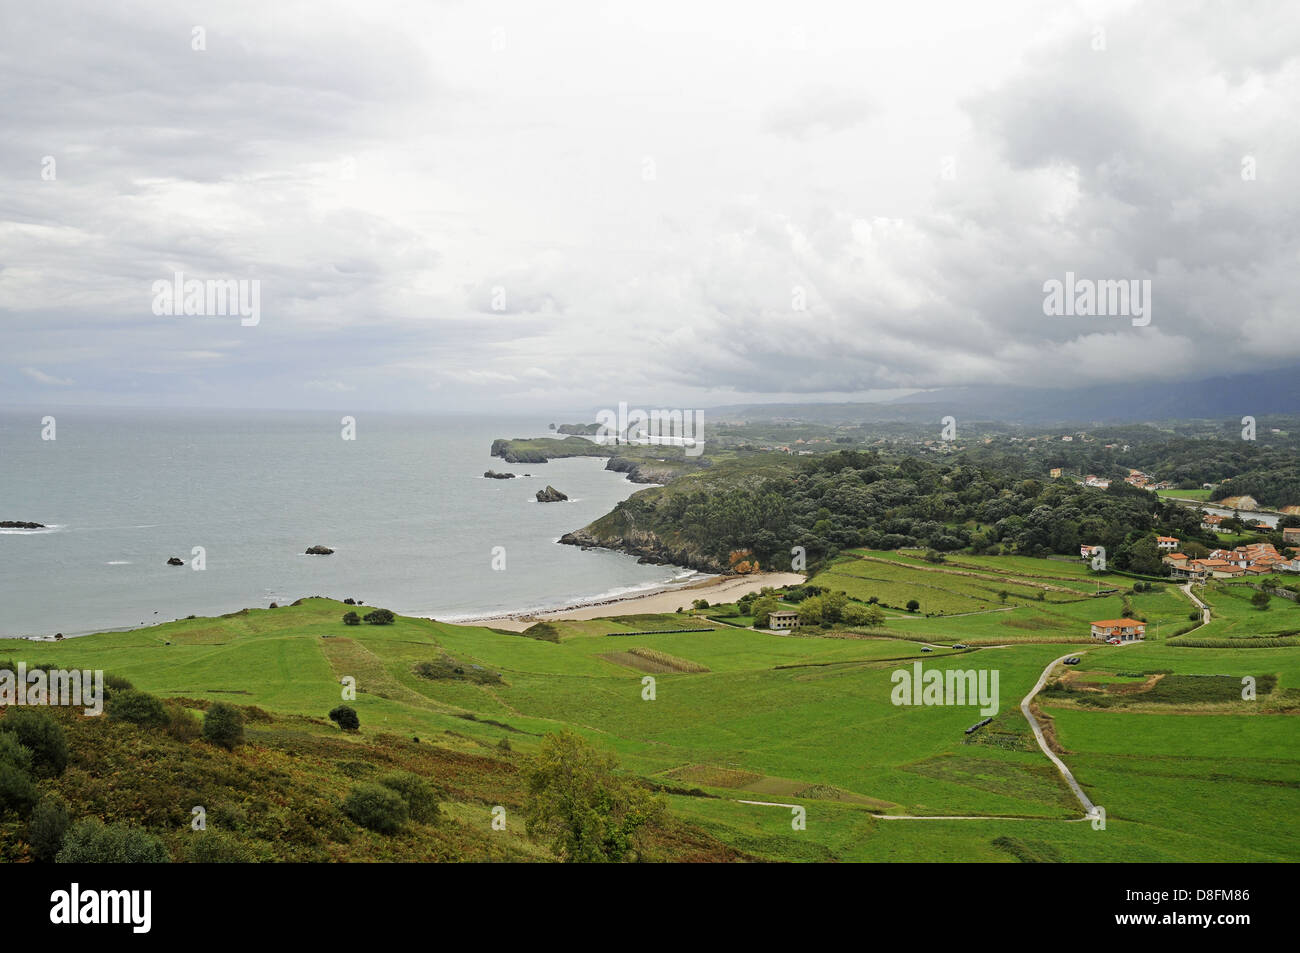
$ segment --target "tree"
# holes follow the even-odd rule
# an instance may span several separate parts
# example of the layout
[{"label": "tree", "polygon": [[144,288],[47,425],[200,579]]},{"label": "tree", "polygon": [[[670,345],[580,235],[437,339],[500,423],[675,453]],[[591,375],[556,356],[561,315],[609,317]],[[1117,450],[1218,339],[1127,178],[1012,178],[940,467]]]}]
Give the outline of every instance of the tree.
[{"label": "tree", "polygon": [[1266,610],[1270,608],[1270,594],[1263,590],[1258,590],[1251,596],[1251,602],[1257,609]]},{"label": "tree", "polygon": [[380,608],[371,611],[364,616],[364,621],[370,624],[377,625],[384,625],[393,624],[396,618],[394,614],[391,610]]},{"label": "tree", "polygon": [[203,720],[203,738],[209,742],[230,750],[244,741],[244,721],[242,713],[234,706],[221,702],[215,702],[208,708]]},{"label": "tree", "polygon": [[841,613],[841,620],[846,624],[856,626],[866,626],[875,627],[883,624],[885,617],[884,612],[875,605],[848,604]]},{"label": "tree", "polygon": [[915,612],[919,610],[920,604],[917,600],[913,599],[906,602],[906,608],[908,612]]},{"label": "tree", "polygon": [[345,731],[355,731],[359,729],[360,725],[359,717],[354,709],[345,705],[340,705],[330,711],[327,716]]},{"label": "tree", "polygon": [[754,627],[763,628],[768,627],[771,612],[776,611],[778,606],[775,596],[765,596],[753,602]]},{"label": "tree", "polygon": [[544,842],[565,862],[614,862],[637,859],[642,851],[641,836],[645,827],[658,823],[666,809],[665,801],[632,780],[615,774],[615,759],[601,753],[567,728],[563,733],[545,735],[529,772],[525,809],[526,827],[529,836]]},{"label": "tree", "polygon": [[70,821],[66,805],[61,799],[53,796],[46,796],[37,803],[29,818],[26,838],[34,857],[41,862],[53,862],[63,843]]},{"label": "tree", "polygon": [[57,776],[62,774],[68,761],[69,751],[64,730],[51,713],[27,708],[12,708],[0,723],[0,731],[12,736],[15,741],[30,752],[32,768],[36,774],[46,776]]},{"label": "tree", "polygon": [[345,625],[353,626],[361,624],[361,617],[354,611],[348,611],[342,616],[342,620]]},{"label": "tree", "polygon": [[354,786],[343,803],[342,810],[351,819],[362,826],[380,833],[391,834],[400,829],[408,821],[409,811],[406,803],[398,793],[380,784],[364,782]]}]

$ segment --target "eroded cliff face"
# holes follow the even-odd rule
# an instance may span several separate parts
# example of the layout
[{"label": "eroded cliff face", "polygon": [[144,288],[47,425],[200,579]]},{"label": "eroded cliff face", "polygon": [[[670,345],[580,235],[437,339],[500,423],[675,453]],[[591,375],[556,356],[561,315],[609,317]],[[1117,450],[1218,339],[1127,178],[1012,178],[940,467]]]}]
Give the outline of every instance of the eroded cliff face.
[{"label": "eroded cliff face", "polygon": [[703,572],[716,573],[728,573],[729,568],[724,561],[708,555],[688,544],[675,544],[662,539],[652,532],[633,528],[626,528],[619,532],[602,531],[595,528],[597,524],[592,524],[579,530],[566,534],[560,538],[559,543],[587,548],[604,548],[637,556],[641,562],[656,564],[681,566]]}]

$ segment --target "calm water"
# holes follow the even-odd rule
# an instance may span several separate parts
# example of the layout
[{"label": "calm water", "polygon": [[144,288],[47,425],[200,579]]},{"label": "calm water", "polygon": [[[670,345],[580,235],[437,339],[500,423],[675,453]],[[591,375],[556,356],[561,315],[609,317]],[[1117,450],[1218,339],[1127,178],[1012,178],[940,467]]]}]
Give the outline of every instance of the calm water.
[{"label": "calm water", "polygon": [[[44,531],[0,530],[0,635],[75,634],[287,602],[307,595],[350,596],[403,613],[449,619],[506,610],[550,607],[658,586],[691,574],[677,568],[640,565],[630,556],[557,545],[556,538],[597,518],[639,488],[592,457],[514,466],[488,456],[493,438],[544,435],[549,419],[356,414],[356,440],[344,441],[338,413],[83,411],[55,410],[57,439],[41,440],[41,411],[0,411],[0,520],[36,521],[52,527]],[[549,482],[570,496],[568,503],[538,504],[533,494]],[[485,469],[533,474],[530,479],[482,479]],[[191,570],[192,549],[206,550],[206,570]],[[492,549],[505,547],[505,571],[492,570]],[[302,554],[313,543],[335,548],[331,557]],[[173,554],[187,561],[183,568],[165,565]]]}]

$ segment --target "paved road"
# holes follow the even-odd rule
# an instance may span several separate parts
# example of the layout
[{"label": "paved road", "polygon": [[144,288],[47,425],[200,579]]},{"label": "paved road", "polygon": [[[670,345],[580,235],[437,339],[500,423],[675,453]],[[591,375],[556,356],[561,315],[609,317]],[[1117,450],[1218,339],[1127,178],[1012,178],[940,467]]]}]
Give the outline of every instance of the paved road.
[{"label": "paved road", "polygon": [[1202,611],[1203,616],[1202,625],[1208,624],[1211,620],[1211,609],[1195,595],[1192,590],[1192,584],[1189,580],[1187,584],[1181,587],[1183,591],[1195,606],[1199,607]]},{"label": "paved road", "polygon": [[1086,814],[1090,815],[1096,812],[1096,807],[1086,795],[1065,763],[1051,750],[1046,741],[1040,725],[1031,710],[1031,703],[1038,692],[1042,690],[1053,668],[1066,658],[1080,653],[1069,653],[1048,664],[1034,687],[1021,703],[1021,711],[1030,725],[1042,751],[1056,766],[1082,805]]}]

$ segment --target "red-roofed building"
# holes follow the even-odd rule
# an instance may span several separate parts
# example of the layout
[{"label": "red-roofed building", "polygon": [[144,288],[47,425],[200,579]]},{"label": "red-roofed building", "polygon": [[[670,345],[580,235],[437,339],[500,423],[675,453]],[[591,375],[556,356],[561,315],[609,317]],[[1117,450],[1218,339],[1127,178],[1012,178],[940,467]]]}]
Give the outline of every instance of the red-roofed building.
[{"label": "red-roofed building", "polygon": [[1109,620],[1095,621],[1091,623],[1091,634],[1094,639],[1104,641],[1117,637],[1121,642],[1130,642],[1145,639],[1145,623],[1138,620],[1126,618]]}]

